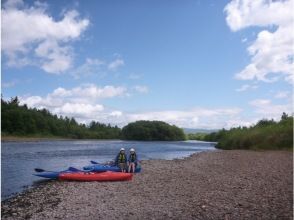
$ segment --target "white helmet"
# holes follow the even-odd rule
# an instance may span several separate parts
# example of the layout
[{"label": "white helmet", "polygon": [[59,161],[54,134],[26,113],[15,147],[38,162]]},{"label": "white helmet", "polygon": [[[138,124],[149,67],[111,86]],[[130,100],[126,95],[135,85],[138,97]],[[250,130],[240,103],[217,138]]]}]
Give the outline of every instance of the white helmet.
[{"label": "white helmet", "polygon": [[136,149],[132,148],[131,147],[130,152],[135,152],[135,150]]},{"label": "white helmet", "polygon": [[125,151],[125,148],[121,148],[120,151]]}]

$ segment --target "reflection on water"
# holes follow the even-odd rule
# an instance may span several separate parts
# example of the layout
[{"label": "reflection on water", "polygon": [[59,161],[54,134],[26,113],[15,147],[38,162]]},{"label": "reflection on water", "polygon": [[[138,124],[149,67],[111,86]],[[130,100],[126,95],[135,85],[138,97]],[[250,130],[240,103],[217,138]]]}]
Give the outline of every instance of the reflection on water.
[{"label": "reflection on water", "polygon": [[1,177],[2,199],[8,198],[11,194],[22,191],[25,186],[31,186],[34,182],[41,179],[32,175],[34,168],[40,168],[48,170],[55,170],[57,171],[66,169],[70,166],[80,168],[88,164],[91,159],[102,163],[108,161],[113,160],[121,147],[128,149],[135,148],[140,160],[159,159],[164,159],[171,160],[171,159],[187,157],[193,153],[209,150],[214,150],[214,143],[195,141],[167,142],[154,142],[132,141],[122,141],[118,140],[112,141],[94,141],[88,140],[82,141],[51,141],[29,142],[2,142],[2,152],[1,156],[2,160],[1,169],[2,173]]}]

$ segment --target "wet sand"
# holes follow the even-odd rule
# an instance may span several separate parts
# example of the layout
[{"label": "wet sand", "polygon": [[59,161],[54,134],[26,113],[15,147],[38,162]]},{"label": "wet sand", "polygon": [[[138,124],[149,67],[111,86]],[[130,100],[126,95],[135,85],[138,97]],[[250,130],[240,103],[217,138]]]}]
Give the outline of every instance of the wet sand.
[{"label": "wet sand", "polygon": [[133,180],[126,182],[72,182],[50,181],[15,197],[2,202],[2,219],[143,219],[276,219],[293,219],[293,153],[285,151],[244,151],[235,150],[229,151],[202,152],[182,160],[177,159],[172,161],[156,160],[142,162],[143,172],[134,175]]}]

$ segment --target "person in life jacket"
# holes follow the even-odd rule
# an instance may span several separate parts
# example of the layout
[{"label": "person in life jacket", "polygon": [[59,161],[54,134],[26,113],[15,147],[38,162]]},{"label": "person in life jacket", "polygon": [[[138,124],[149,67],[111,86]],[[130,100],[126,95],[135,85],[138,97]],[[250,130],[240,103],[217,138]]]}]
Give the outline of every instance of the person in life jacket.
[{"label": "person in life jacket", "polygon": [[125,149],[123,148],[121,148],[120,151],[117,156],[115,160],[116,165],[120,168],[122,172],[126,172],[127,168],[127,157],[125,153]]},{"label": "person in life jacket", "polygon": [[130,174],[131,170],[134,174],[135,170],[135,169],[138,164],[138,158],[134,148],[131,148],[130,150],[130,154],[128,160],[128,171]]}]

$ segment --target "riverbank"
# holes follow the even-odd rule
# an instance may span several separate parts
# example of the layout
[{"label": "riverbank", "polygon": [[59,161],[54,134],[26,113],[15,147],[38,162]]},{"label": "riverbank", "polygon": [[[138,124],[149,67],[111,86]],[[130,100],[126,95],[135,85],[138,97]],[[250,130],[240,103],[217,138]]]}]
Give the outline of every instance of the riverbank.
[{"label": "riverbank", "polygon": [[292,167],[293,157],[291,152],[283,151],[243,151],[235,150],[229,151],[203,152],[181,160],[155,160],[142,162],[143,172],[135,175],[132,181],[126,182],[67,182],[53,181],[43,184],[16,197],[2,202],[2,219],[9,219],[228,219],[292,219],[293,196],[293,171]]}]

